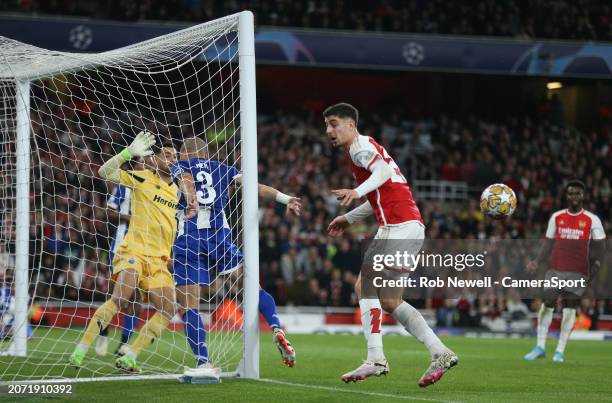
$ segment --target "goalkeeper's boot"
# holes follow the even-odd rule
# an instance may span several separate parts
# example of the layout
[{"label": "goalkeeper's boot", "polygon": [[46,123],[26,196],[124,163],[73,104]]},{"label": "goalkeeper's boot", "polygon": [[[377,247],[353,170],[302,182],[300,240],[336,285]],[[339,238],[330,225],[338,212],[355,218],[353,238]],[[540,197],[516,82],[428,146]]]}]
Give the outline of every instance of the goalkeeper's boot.
[{"label": "goalkeeper's boot", "polygon": [[365,361],[359,367],[352,371],[342,375],[341,380],[346,383],[353,382],[362,381],[369,377],[373,376],[377,376],[386,375],[389,371],[389,366],[386,359],[379,362]]},{"label": "goalkeeper's boot", "polygon": [[95,350],[97,355],[101,356],[105,356],[107,353],[108,349],[109,339],[107,336],[101,336],[103,335],[99,336],[96,342]]},{"label": "goalkeeper's boot", "polygon": [[69,359],[69,364],[78,368],[81,367],[85,357],[86,353],[86,352],[82,350],[78,348],[73,351]]},{"label": "goalkeeper's boot", "polygon": [[287,338],[283,330],[279,328],[275,328],[273,331],[273,340],[277,347],[281,355],[284,364],[290,367],[294,367],[296,363],[296,352]]},{"label": "goalkeeper's boot", "polygon": [[418,382],[419,387],[426,387],[435,383],[440,380],[447,371],[458,364],[458,358],[456,354],[450,350],[447,350],[433,356],[432,361],[429,367]]},{"label": "goalkeeper's boot", "polygon": [[200,365],[196,368],[185,368],[184,375],[195,378],[213,378],[218,380],[221,374],[221,368],[215,366],[209,362]]},{"label": "goalkeeper's boot", "polygon": [[120,343],[117,347],[114,353],[115,356],[120,357],[124,356],[128,351],[128,344],[124,343]]},{"label": "goalkeeper's boot", "polygon": [[564,362],[564,354],[561,352],[560,351],[556,351],[554,354],[553,358],[553,362],[557,362],[562,363]]},{"label": "goalkeeper's boot", "polygon": [[535,346],[529,353],[524,356],[524,360],[531,361],[545,357],[545,350],[538,346]]},{"label": "goalkeeper's boot", "polygon": [[116,367],[121,370],[132,373],[137,373],[141,372],[141,368],[138,366],[135,358],[128,354],[118,358],[115,362]]}]

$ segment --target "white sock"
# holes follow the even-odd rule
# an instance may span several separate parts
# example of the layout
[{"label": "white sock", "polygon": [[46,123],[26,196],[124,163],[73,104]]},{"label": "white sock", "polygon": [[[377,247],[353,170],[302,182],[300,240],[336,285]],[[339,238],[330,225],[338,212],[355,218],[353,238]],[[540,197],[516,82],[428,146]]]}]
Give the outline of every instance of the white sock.
[{"label": "white sock", "polygon": [[549,327],[552,321],[553,313],[554,308],[548,308],[542,302],[540,309],[538,313],[537,336],[537,346],[545,350],[545,345]]},{"label": "white sock", "polygon": [[382,322],[382,310],[380,302],[378,299],[360,299],[359,304],[361,311],[361,317],[362,327],[366,340],[368,353],[367,358],[368,361],[377,362],[384,361],[385,359],[383,348],[381,328]]},{"label": "white sock", "polygon": [[125,355],[130,357],[134,359],[138,358],[137,357],[137,354],[131,349],[129,345],[127,345],[125,349]]},{"label": "white sock", "polygon": [[393,317],[404,326],[409,333],[410,333],[420,341],[425,344],[431,355],[441,353],[447,349],[441,341],[426,322],[420,312],[406,302],[404,301],[392,313]]},{"label": "white sock", "polygon": [[76,349],[81,351],[85,353],[87,353],[89,348],[89,346],[84,344],[79,343],[78,345],[77,343]]},{"label": "white sock", "polygon": [[557,347],[556,351],[564,353],[565,348],[575,322],[576,316],[576,309],[570,308],[564,308],[562,311],[563,315],[560,329],[560,333]]}]

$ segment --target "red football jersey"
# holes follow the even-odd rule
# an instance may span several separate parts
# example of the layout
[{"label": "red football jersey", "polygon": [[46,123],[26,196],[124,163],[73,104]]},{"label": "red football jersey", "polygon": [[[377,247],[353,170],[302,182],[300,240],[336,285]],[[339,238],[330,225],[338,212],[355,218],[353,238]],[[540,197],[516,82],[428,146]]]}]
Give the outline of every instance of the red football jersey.
[{"label": "red football jersey", "polygon": [[390,166],[393,171],[391,178],[378,188],[366,195],[378,221],[381,226],[398,224],[410,221],[416,221],[423,222],[418,208],[405,178],[397,165],[382,146],[369,136],[358,135],[355,141],[351,144],[349,151],[352,172],[359,185],[370,177],[372,164],[379,158]]},{"label": "red football jersey", "polygon": [[555,240],[550,260],[550,268],[556,270],[561,271],[576,272],[588,275],[588,252],[590,239],[601,240],[605,239],[605,233],[600,219],[594,214],[585,210],[572,214],[566,209],[554,212],[549,221],[546,233],[546,238]]}]

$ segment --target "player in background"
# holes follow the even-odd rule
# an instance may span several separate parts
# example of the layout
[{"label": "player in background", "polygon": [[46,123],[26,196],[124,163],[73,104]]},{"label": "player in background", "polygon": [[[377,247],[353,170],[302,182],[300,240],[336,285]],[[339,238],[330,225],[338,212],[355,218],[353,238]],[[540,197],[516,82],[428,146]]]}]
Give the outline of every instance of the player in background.
[{"label": "player in background", "polygon": [[[109,324],[123,302],[131,301],[137,287],[144,292],[157,311],[144,325],[136,338],[128,347],[125,355],[117,359],[116,366],[124,371],[135,372],[141,371],[136,361],[137,355],[146,347],[159,338],[175,312],[175,293],[173,280],[167,266],[176,234],[176,212],[178,204],[178,187],[172,180],[169,167],[176,162],[176,150],[169,146],[156,147],[154,135],[146,131],[139,133],[131,144],[119,154],[106,161],[99,170],[100,177],[123,185],[132,189],[130,225],[126,236],[121,244],[113,261],[114,272],[113,276],[114,286],[112,296],[95,311],[81,339],[69,359],[70,364],[77,367],[81,366],[89,347],[101,330]],[[145,157],[146,170],[126,171],[120,169],[123,163],[136,157]]]},{"label": "player in background", "polygon": [[[546,237],[536,259],[528,263],[527,270],[531,272],[535,271],[542,262],[549,258],[549,269],[546,273],[546,279],[557,277],[561,279],[578,279],[585,278],[588,284],[594,279],[602,264],[605,248],[605,232],[600,219],[595,214],[583,209],[584,192],[586,188],[583,182],[576,180],[570,180],[566,186],[565,191],[568,208],[553,213],[549,220]],[[524,358],[529,361],[545,357],[545,344],[548,330],[552,320],[554,308],[559,297],[563,303],[561,327],[557,347],[553,356],[553,362],[563,362],[565,348],[575,322],[576,314],[576,309],[586,288],[575,287],[560,290],[556,289],[544,289],[544,294],[537,318],[537,344]]]},{"label": "player in background", "polygon": [[[185,219],[183,211],[179,210],[178,217],[179,223],[178,234],[174,247],[174,276],[177,287],[177,301],[185,311],[183,318],[187,340],[197,360],[197,368],[185,370],[185,375],[218,377],[221,370],[208,361],[208,354],[206,342],[206,332],[199,312],[200,292],[209,293],[209,286],[215,275],[228,275],[242,267],[243,255],[232,240],[232,233],[225,214],[226,207],[229,201],[229,188],[240,184],[241,172],[235,168],[209,158],[206,142],[199,138],[189,138],[184,141],[180,151],[180,162],[172,167],[173,176],[188,184],[187,188],[191,189],[191,180],[195,185],[198,208],[196,217]],[[259,310],[273,331],[273,339],[277,346],[286,365],[292,367],[295,362],[295,352],[280,325],[275,302],[272,296],[261,288],[259,294]],[[259,195],[266,200],[275,200],[287,206],[287,214],[292,213],[299,216],[301,207],[299,199],[284,194],[273,188],[259,184],[258,189]],[[185,207],[183,196],[180,207]]]},{"label": "player in background", "polygon": [[[109,252],[109,266],[112,275],[113,269],[112,263],[115,255],[127,233],[130,219],[130,198],[132,189],[120,184],[116,184],[107,202],[107,214],[109,222],[117,223],[116,231],[111,244]],[[135,301],[131,301],[124,304],[119,308],[123,310],[123,322],[121,340],[115,351],[115,355],[121,356],[125,354],[124,346],[128,343],[131,336],[137,326],[139,310]],[[97,339],[95,350],[98,355],[103,356],[107,353],[109,341],[108,336],[110,326],[106,326],[100,333],[100,337]],[[132,166],[136,171],[142,169],[141,164],[134,159]]]},{"label": "player in background", "polygon": [[[351,105],[344,102],[328,107],[323,113],[326,126],[326,132],[332,146],[345,148],[350,157],[352,170],[358,184],[358,188],[333,190],[340,201],[340,206],[349,206],[351,202],[366,195],[367,201],[344,215],[334,218],[328,228],[329,234],[334,237],[342,235],[348,226],[374,213],[380,226],[374,239],[385,240],[387,244],[392,240],[416,241],[420,250],[425,231],[419,210],[413,198],[406,180],[396,164],[383,147],[378,144],[371,137],[360,135],[357,129],[359,111]],[[354,288],[359,299],[363,330],[367,344],[367,360],[356,369],[345,374],[340,378],[345,382],[363,380],[371,376],[386,375],[390,370],[384,353],[380,326],[382,319],[382,309],[386,310],[414,336],[427,347],[431,355],[431,364],[418,382],[419,386],[425,387],[438,381],[446,371],[457,364],[458,357],[444,345],[428,325],[419,311],[402,299],[401,290],[397,290],[396,296],[381,295],[381,291],[377,289],[378,299],[362,297],[361,280],[361,272]],[[416,254],[418,249],[410,252]]]}]

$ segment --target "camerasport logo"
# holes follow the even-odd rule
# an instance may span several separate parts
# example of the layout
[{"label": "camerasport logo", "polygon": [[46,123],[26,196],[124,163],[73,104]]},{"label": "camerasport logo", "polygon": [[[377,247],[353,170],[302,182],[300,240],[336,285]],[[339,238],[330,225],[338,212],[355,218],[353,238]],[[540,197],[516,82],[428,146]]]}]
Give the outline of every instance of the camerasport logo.
[{"label": "camerasport logo", "polygon": [[73,47],[80,50],[86,50],[90,46],[93,41],[93,33],[91,29],[87,27],[82,25],[78,25],[70,30],[69,40]]},{"label": "camerasport logo", "polygon": [[412,41],[405,44],[402,49],[402,55],[408,64],[414,65],[418,65],[424,60],[425,56],[425,48],[420,44]]}]

